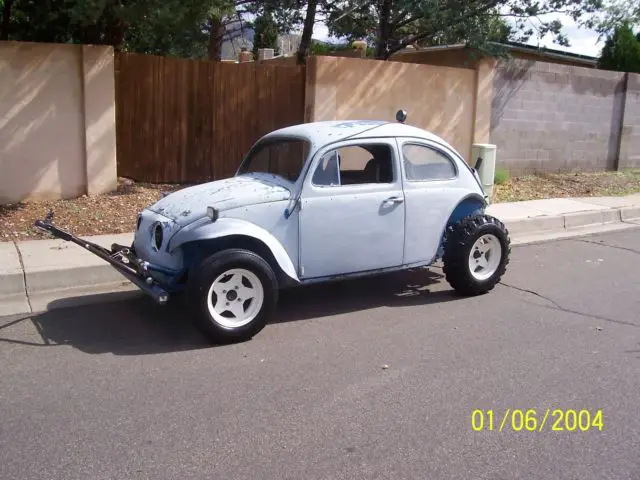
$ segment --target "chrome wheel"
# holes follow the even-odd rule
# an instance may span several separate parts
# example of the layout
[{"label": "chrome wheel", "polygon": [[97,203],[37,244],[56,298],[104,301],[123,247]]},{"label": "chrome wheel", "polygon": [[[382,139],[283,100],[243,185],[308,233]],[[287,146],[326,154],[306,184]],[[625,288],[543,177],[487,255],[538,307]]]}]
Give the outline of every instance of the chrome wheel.
[{"label": "chrome wheel", "polygon": [[476,240],[471,249],[469,256],[469,269],[473,277],[477,280],[482,281],[491,277],[497,270],[501,262],[502,248],[500,241],[494,234],[485,234]]},{"label": "chrome wheel", "polygon": [[214,321],[226,328],[237,328],[246,325],[255,319],[260,312],[264,302],[264,288],[258,276],[249,270],[240,268],[228,270],[216,277],[209,289],[207,297],[207,304],[209,312]]}]

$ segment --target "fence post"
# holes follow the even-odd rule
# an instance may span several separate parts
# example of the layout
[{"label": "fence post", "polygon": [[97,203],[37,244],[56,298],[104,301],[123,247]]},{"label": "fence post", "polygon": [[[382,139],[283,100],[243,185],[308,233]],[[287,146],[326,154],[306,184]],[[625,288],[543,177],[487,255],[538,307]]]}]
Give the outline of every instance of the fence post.
[{"label": "fence post", "polygon": [[[474,96],[473,121],[472,132],[472,144],[485,144],[490,142],[493,90],[493,84],[495,69],[497,63],[495,59],[489,58],[483,58],[477,63],[475,71],[476,75],[476,82]],[[471,151],[466,153],[471,156]],[[473,160],[469,157],[471,162]]]},{"label": "fence post", "polygon": [[614,157],[613,171],[620,171],[621,167],[621,156],[626,154],[626,150],[624,144],[626,138],[625,131],[625,117],[627,98],[627,92],[629,84],[629,73],[625,71],[622,83],[622,91],[620,94],[620,105],[619,125],[616,134],[617,134],[616,151]]},{"label": "fence post", "polygon": [[305,79],[304,86],[304,122],[309,123],[315,121],[316,109],[316,89],[318,56],[309,56],[304,67],[304,75]]},{"label": "fence post", "polygon": [[80,52],[82,68],[83,98],[85,137],[86,193],[90,195],[106,193],[117,189],[117,152],[115,62],[116,54],[111,46],[89,45],[82,45]]}]

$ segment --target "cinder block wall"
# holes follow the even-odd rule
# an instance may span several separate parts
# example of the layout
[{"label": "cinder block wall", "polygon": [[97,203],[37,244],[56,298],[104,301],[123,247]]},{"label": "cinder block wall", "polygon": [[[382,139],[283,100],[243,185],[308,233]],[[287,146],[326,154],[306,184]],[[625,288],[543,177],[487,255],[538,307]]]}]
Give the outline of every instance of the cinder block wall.
[{"label": "cinder block wall", "polygon": [[[518,59],[511,59],[497,64],[494,76],[490,142],[497,145],[497,165],[508,168],[512,173],[524,173],[534,171],[595,171],[615,168],[620,146],[624,97],[624,73]],[[639,101],[636,93],[633,101]],[[631,108],[636,110],[639,104]]]},{"label": "cinder block wall", "polygon": [[640,168],[640,74],[629,73],[628,76],[625,107],[620,150],[620,160],[619,169],[632,168]]}]

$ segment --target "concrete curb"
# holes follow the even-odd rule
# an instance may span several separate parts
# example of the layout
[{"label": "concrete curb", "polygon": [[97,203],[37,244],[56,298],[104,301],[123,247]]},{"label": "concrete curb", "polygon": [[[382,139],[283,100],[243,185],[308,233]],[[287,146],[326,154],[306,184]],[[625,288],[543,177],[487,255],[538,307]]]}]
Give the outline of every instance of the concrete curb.
[{"label": "concrete curb", "polygon": [[[55,301],[94,294],[137,289],[110,265],[76,245],[57,240],[37,240],[17,243],[9,242],[0,242],[0,316],[38,312],[53,308],[57,303],[65,305],[69,303]],[[556,215],[545,215],[503,220],[509,231],[514,245],[584,235],[610,230],[618,230],[640,225],[640,206],[632,207],[606,208]],[[106,235],[91,237],[93,242],[107,246],[114,242],[127,245],[133,237],[132,233],[112,236]]]},{"label": "concrete curb", "polygon": [[16,313],[23,313],[30,310],[28,299],[25,286],[25,277],[19,252],[14,242],[2,242],[0,245],[0,267],[2,267],[0,273],[0,315],[8,315]]},{"label": "concrete curb", "polygon": [[621,221],[625,221],[636,220],[640,219],[640,206],[636,206],[632,207],[625,207],[621,208]]},{"label": "concrete curb", "polygon": [[528,218],[504,221],[511,234],[530,234],[539,233],[599,225],[617,224],[640,219],[640,207],[623,207],[621,208],[602,209],[600,210],[569,213],[560,215],[532,217]]}]

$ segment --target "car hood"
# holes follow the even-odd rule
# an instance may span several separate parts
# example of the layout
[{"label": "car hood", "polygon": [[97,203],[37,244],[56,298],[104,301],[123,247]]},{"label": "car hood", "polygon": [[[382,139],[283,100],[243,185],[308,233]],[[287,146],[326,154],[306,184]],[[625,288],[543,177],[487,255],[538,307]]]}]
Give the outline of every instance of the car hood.
[{"label": "car hood", "polygon": [[205,216],[207,207],[212,206],[220,211],[240,207],[270,202],[286,200],[290,198],[290,191],[286,188],[259,178],[246,176],[238,176],[185,188],[171,193],[146,209],[162,215],[183,226]]}]

